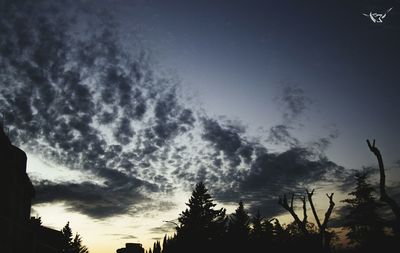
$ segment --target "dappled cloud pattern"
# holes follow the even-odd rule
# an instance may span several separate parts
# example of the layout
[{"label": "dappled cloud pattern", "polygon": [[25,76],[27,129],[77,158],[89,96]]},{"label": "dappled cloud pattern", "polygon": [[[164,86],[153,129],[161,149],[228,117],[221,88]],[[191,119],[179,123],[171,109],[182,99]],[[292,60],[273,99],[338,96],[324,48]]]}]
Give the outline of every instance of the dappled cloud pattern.
[{"label": "dappled cloud pattern", "polygon": [[0,108],[9,134],[14,143],[29,152],[57,164],[93,175],[97,182],[54,182],[39,178],[34,181],[37,194],[36,203],[63,202],[69,210],[80,212],[94,218],[103,218],[133,212],[148,201],[160,201],[153,196],[172,193],[176,188],[192,186],[197,181],[206,181],[220,202],[233,202],[240,198],[248,200],[255,208],[262,208],[263,212],[276,213],[276,196],[287,189],[293,189],[343,173],[343,168],[330,161],[322,154],[315,155],[312,148],[303,145],[289,132],[292,122],[311,104],[300,88],[286,90],[284,99],[289,111],[283,113],[284,122],[271,129],[272,142],[290,142],[288,151],[273,154],[262,144],[246,137],[246,128],[232,123],[214,119],[185,103],[179,92],[179,82],[158,72],[145,48],[137,42],[136,50],[127,50],[121,42],[116,24],[105,14],[85,13],[88,22],[76,22],[72,5],[56,2],[52,5],[47,1],[6,1],[0,11]]}]

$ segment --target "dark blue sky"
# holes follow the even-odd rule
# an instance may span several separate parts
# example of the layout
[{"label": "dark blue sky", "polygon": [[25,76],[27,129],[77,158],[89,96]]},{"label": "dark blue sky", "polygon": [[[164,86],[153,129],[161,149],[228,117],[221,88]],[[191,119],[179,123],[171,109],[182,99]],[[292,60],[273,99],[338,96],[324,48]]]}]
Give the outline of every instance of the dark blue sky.
[{"label": "dark blue sky", "polygon": [[[308,119],[307,132],[318,132],[322,125],[336,124],[340,135],[330,151],[337,162],[353,167],[369,164],[368,155],[365,151],[364,138],[377,138],[392,162],[398,159],[396,150],[400,148],[397,140],[399,124],[398,85],[400,78],[398,73],[400,50],[400,1],[241,1],[147,1],[120,1],[122,5],[116,5],[118,15],[126,27],[135,27],[150,47],[156,50],[162,66],[176,70],[183,83],[198,91],[204,106],[209,113],[234,117],[243,120],[246,125],[268,127],[277,121],[276,109],[270,104],[282,85],[300,86],[314,102],[312,108],[320,112]],[[394,7],[383,24],[374,24],[361,13],[384,12],[390,7]]]}]

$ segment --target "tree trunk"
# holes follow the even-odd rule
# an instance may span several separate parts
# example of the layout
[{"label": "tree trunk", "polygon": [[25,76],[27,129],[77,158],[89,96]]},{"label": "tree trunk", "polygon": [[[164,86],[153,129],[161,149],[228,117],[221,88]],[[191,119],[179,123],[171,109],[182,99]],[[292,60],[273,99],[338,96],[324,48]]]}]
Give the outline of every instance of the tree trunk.
[{"label": "tree trunk", "polygon": [[396,218],[396,221],[394,231],[397,236],[400,236],[400,208],[396,201],[388,195],[386,191],[385,176],[385,172],[383,160],[380,150],[375,146],[375,140],[373,140],[372,146],[369,140],[367,140],[367,143],[370,150],[377,158],[379,166],[380,174],[380,199],[384,202],[388,204],[388,205],[392,210]]},{"label": "tree trunk", "polygon": [[322,248],[324,252],[330,252],[330,233],[326,231],[327,225],[335,204],[333,201],[333,194],[332,192],[329,196],[327,193],[326,197],[327,196],[329,200],[329,206],[327,212],[325,213],[325,217],[323,223],[321,223],[321,222],[316,211],[312,198],[313,192],[314,194],[314,188],[310,193],[307,189],[306,193],[312,210],[312,211],[318,227],[321,240],[321,248]]}]

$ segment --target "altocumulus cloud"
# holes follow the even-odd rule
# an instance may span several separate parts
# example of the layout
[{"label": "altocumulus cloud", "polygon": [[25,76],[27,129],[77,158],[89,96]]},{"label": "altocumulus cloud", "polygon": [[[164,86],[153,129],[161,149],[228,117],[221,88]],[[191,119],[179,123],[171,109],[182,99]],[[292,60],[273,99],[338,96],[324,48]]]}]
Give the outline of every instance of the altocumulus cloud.
[{"label": "altocumulus cloud", "polygon": [[[176,183],[184,185],[200,180],[205,181],[221,202],[232,202],[242,199],[252,204],[253,208],[263,208],[264,213],[278,213],[275,197],[287,189],[292,191],[321,180],[330,180],[343,174],[343,169],[312,148],[303,145],[289,133],[293,123],[311,104],[300,88],[285,88],[281,101],[284,105],[283,123],[271,129],[272,141],[290,143],[288,151],[273,154],[263,145],[246,137],[246,129],[233,123],[210,118],[182,102],[178,93],[178,83],[169,78],[157,73],[145,50],[138,46],[136,51],[126,51],[122,45],[118,30],[109,17],[73,11],[76,6],[70,1],[63,1],[2,1],[3,6],[0,10],[0,107],[13,142],[30,152],[74,170],[91,173],[103,183],[87,182],[53,182],[42,179],[34,181],[37,192],[36,203],[63,202],[69,210],[80,212],[94,218],[102,218],[129,213],[133,214],[146,207],[160,210],[166,206],[154,203],[161,202],[160,194],[169,194],[177,188]],[[334,137],[317,140],[312,147],[326,147]],[[74,18],[90,21],[88,25],[84,22],[73,22]],[[167,207],[172,208],[173,203],[169,203]]]},{"label": "altocumulus cloud", "polygon": [[1,9],[0,29],[2,33],[0,45],[1,58],[0,75],[2,85],[0,89],[0,104],[10,135],[16,144],[22,146],[30,152],[37,154],[73,169],[90,172],[105,182],[102,186],[89,182],[69,184],[65,183],[42,181],[35,182],[37,191],[36,203],[63,201],[72,209],[96,218],[106,217],[127,212],[132,206],[149,199],[144,197],[144,192],[157,192],[169,187],[167,181],[159,188],[157,178],[147,177],[135,165],[140,161],[151,162],[168,150],[169,141],[178,135],[187,132],[192,127],[195,120],[191,110],[183,107],[178,101],[174,83],[155,74],[145,52],[141,50],[131,54],[123,51],[114,25],[96,16],[90,18],[97,23],[96,29],[89,34],[78,33],[85,30],[81,23],[77,26],[68,21],[71,17],[60,13],[61,8],[69,7],[60,2],[55,4],[45,1],[32,2],[26,1],[5,1]]},{"label": "altocumulus cloud", "polygon": [[150,199],[144,197],[138,184],[125,184],[121,186],[101,186],[90,182],[76,183],[55,183],[46,181],[42,181],[36,184],[35,189],[39,193],[36,199],[36,203],[46,203],[55,201],[68,202],[67,209],[73,211],[82,212],[94,218],[102,218],[116,215],[125,214],[130,212],[130,206]]},{"label": "altocumulus cloud", "polygon": [[[259,208],[265,215],[276,215],[282,211],[277,204],[277,197],[282,194],[290,192],[299,192],[303,193],[304,189],[311,185],[321,181],[330,182],[338,182],[347,176],[346,169],[329,160],[323,153],[315,152],[315,142],[310,145],[300,145],[294,146],[283,152],[275,153],[271,152],[259,143],[247,141],[245,137],[241,136],[237,128],[230,126],[225,127],[220,125],[215,121],[207,122],[213,126],[205,127],[203,136],[207,141],[211,143],[213,148],[217,151],[214,155],[213,159],[221,159],[219,153],[225,153],[227,157],[223,159],[228,161],[226,168],[221,168],[221,163],[214,163],[213,169],[220,177],[210,177],[204,176],[209,183],[215,187],[214,191],[217,199],[223,202],[236,202],[241,199],[251,204],[252,212]],[[246,150],[243,156],[240,150]]]}]

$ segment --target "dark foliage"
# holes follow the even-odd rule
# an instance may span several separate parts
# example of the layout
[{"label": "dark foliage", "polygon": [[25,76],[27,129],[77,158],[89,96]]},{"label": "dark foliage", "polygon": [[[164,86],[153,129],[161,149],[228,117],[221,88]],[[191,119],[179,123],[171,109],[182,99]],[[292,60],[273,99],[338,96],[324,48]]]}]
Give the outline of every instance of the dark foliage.
[{"label": "dark foliage", "polygon": [[187,204],[188,208],[182,212],[178,220],[180,224],[177,228],[176,240],[176,244],[178,252],[185,251],[189,245],[197,245],[198,249],[204,251],[215,248],[219,242],[223,239],[226,223],[225,209],[213,209],[216,205],[203,183],[198,183],[195,188],[189,201]]},{"label": "dark foliage", "polygon": [[353,197],[343,200],[347,204],[349,211],[345,218],[345,226],[350,230],[346,235],[350,242],[357,245],[359,247],[370,247],[376,242],[381,240],[384,236],[384,222],[378,213],[379,209],[382,205],[376,200],[373,194],[374,190],[372,186],[368,181],[369,173],[365,171],[355,174],[356,185],[353,191],[348,194]]},{"label": "dark foliage", "polygon": [[[373,188],[366,181],[368,175],[360,173],[356,175],[357,183],[354,191],[349,194],[355,198],[344,200],[351,206],[349,215],[345,217],[350,231],[347,235],[351,240],[357,240],[358,247],[334,248],[332,243],[338,236],[331,230],[326,230],[327,219],[319,226],[307,221],[307,216],[304,208],[305,218],[299,222],[294,221],[284,226],[275,218],[269,219],[262,217],[259,211],[251,217],[245,209],[242,200],[233,214],[228,217],[225,214],[225,209],[214,209],[215,205],[211,196],[203,183],[197,184],[187,204],[188,208],[180,215],[176,229],[176,233],[170,237],[165,236],[161,248],[160,242],[156,242],[151,252],[164,253],[197,252],[313,252],[375,252],[379,249],[388,252],[395,252],[391,250],[397,245],[390,234],[383,232],[384,224],[376,211],[379,205],[372,196]],[[327,196],[331,202],[333,194]],[[366,243],[363,247],[359,246],[361,242]],[[327,213],[329,218],[330,213],[329,208]],[[306,197],[301,199],[305,203]],[[323,232],[325,237],[320,238]],[[321,239],[326,241],[321,244]],[[311,196],[311,192],[306,192]]]},{"label": "dark foliage", "polygon": [[244,209],[243,203],[241,200],[238,207],[235,211],[231,216],[228,223],[227,232],[226,236],[229,243],[228,243],[230,251],[233,251],[239,247],[249,247],[250,231],[250,218],[248,214]]},{"label": "dark foliage", "polygon": [[63,235],[64,239],[64,246],[62,252],[65,253],[89,253],[88,249],[86,246],[82,245],[82,239],[81,237],[77,232],[74,238],[72,230],[70,226],[68,221],[67,223],[61,231]]}]

